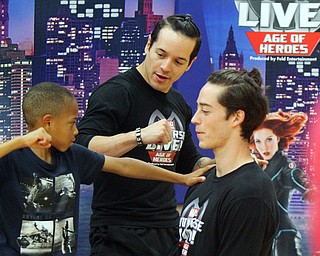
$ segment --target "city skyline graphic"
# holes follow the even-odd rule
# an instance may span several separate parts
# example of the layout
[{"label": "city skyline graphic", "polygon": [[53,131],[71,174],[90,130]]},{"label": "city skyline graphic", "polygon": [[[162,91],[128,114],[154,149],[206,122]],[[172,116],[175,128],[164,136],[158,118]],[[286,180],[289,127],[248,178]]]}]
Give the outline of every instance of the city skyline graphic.
[{"label": "city skyline graphic", "polygon": [[[34,29],[30,35],[34,35],[35,40],[29,38],[19,43],[13,42],[9,35],[10,10],[14,13],[19,11],[12,6],[17,6],[16,0],[12,0],[12,4],[9,10],[10,0],[0,0],[4,15],[1,19],[4,30],[1,35],[0,64],[1,75],[0,96],[0,102],[2,106],[0,128],[0,143],[9,140],[13,137],[27,133],[27,128],[24,122],[21,106],[24,95],[32,85],[45,81],[56,82],[72,91],[79,105],[79,119],[84,114],[89,96],[94,88],[120,72],[124,72],[133,66],[137,66],[143,59],[144,49],[148,36],[155,23],[165,16],[153,13],[153,0],[139,1],[112,0],[108,1],[94,0],[79,0],[75,1],[63,0],[55,0],[49,1],[35,0],[33,5],[34,11]],[[168,16],[174,9],[174,1],[166,0],[160,9]],[[19,72],[25,72],[22,83],[16,83]],[[126,7],[131,10],[126,12]],[[134,16],[127,17],[130,13]]]}]

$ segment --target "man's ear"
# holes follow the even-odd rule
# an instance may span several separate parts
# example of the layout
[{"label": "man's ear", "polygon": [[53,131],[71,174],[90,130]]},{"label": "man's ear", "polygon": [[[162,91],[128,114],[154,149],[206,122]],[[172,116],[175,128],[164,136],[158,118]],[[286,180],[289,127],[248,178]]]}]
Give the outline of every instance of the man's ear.
[{"label": "man's ear", "polygon": [[151,41],[151,35],[149,35],[148,38],[148,40],[145,46],[145,49],[144,50],[146,55],[147,53],[150,49]]},{"label": "man's ear", "polygon": [[47,114],[43,116],[41,120],[42,124],[42,125],[47,131],[51,128],[52,116],[51,114]]},{"label": "man's ear", "polygon": [[185,72],[189,70],[190,70],[191,67],[193,63],[197,58],[198,57],[194,57],[191,62],[190,64],[185,71]]},{"label": "man's ear", "polygon": [[236,125],[241,125],[243,122],[245,118],[245,112],[242,110],[237,110],[233,115],[233,123],[236,127]]}]

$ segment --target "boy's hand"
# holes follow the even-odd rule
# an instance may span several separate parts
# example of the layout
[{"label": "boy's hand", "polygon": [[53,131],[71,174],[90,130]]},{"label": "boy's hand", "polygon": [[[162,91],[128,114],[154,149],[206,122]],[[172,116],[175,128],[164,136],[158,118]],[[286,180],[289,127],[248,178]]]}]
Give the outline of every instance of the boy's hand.
[{"label": "boy's hand", "polygon": [[185,175],[183,175],[183,179],[180,184],[187,186],[192,186],[198,183],[204,182],[206,179],[206,177],[202,175],[212,168],[215,165],[208,165],[204,167]]},{"label": "boy's hand", "polygon": [[26,147],[48,148],[51,147],[50,141],[52,140],[51,135],[47,133],[45,129],[42,127],[41,127],[23,136],[24,143]]}]

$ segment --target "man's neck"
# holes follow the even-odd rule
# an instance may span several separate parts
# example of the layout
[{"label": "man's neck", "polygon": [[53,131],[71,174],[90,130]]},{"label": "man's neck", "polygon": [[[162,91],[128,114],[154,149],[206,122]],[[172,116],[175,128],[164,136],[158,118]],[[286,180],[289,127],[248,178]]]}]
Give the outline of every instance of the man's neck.
[{"label": "man's neck", "polygon": [[136,68],[136,69],[147,82],[147,77],[145,75],[145,69],[144,62],[140,63]]},{"label": "man's neck", "polygon": [[245,142],[243,142],[239,144],[234,144],[229,147],[228,146],[214,150],[214,153],[216,161],[217,177],[221,177],[236,170],[245,164],[250,163],[254,161],[250,153],[249,144]]}]

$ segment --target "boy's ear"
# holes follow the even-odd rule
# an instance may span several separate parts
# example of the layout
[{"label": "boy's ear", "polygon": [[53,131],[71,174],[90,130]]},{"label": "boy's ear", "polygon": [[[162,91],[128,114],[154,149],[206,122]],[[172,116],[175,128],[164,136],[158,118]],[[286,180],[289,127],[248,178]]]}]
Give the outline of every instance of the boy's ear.
[{"label": "boy's ear", "polygon": [[43,116],[41,122],[42,120],[42,126],[47,129],[50,129],[51,126],[52,116],[53,115],[47,114]]}]

